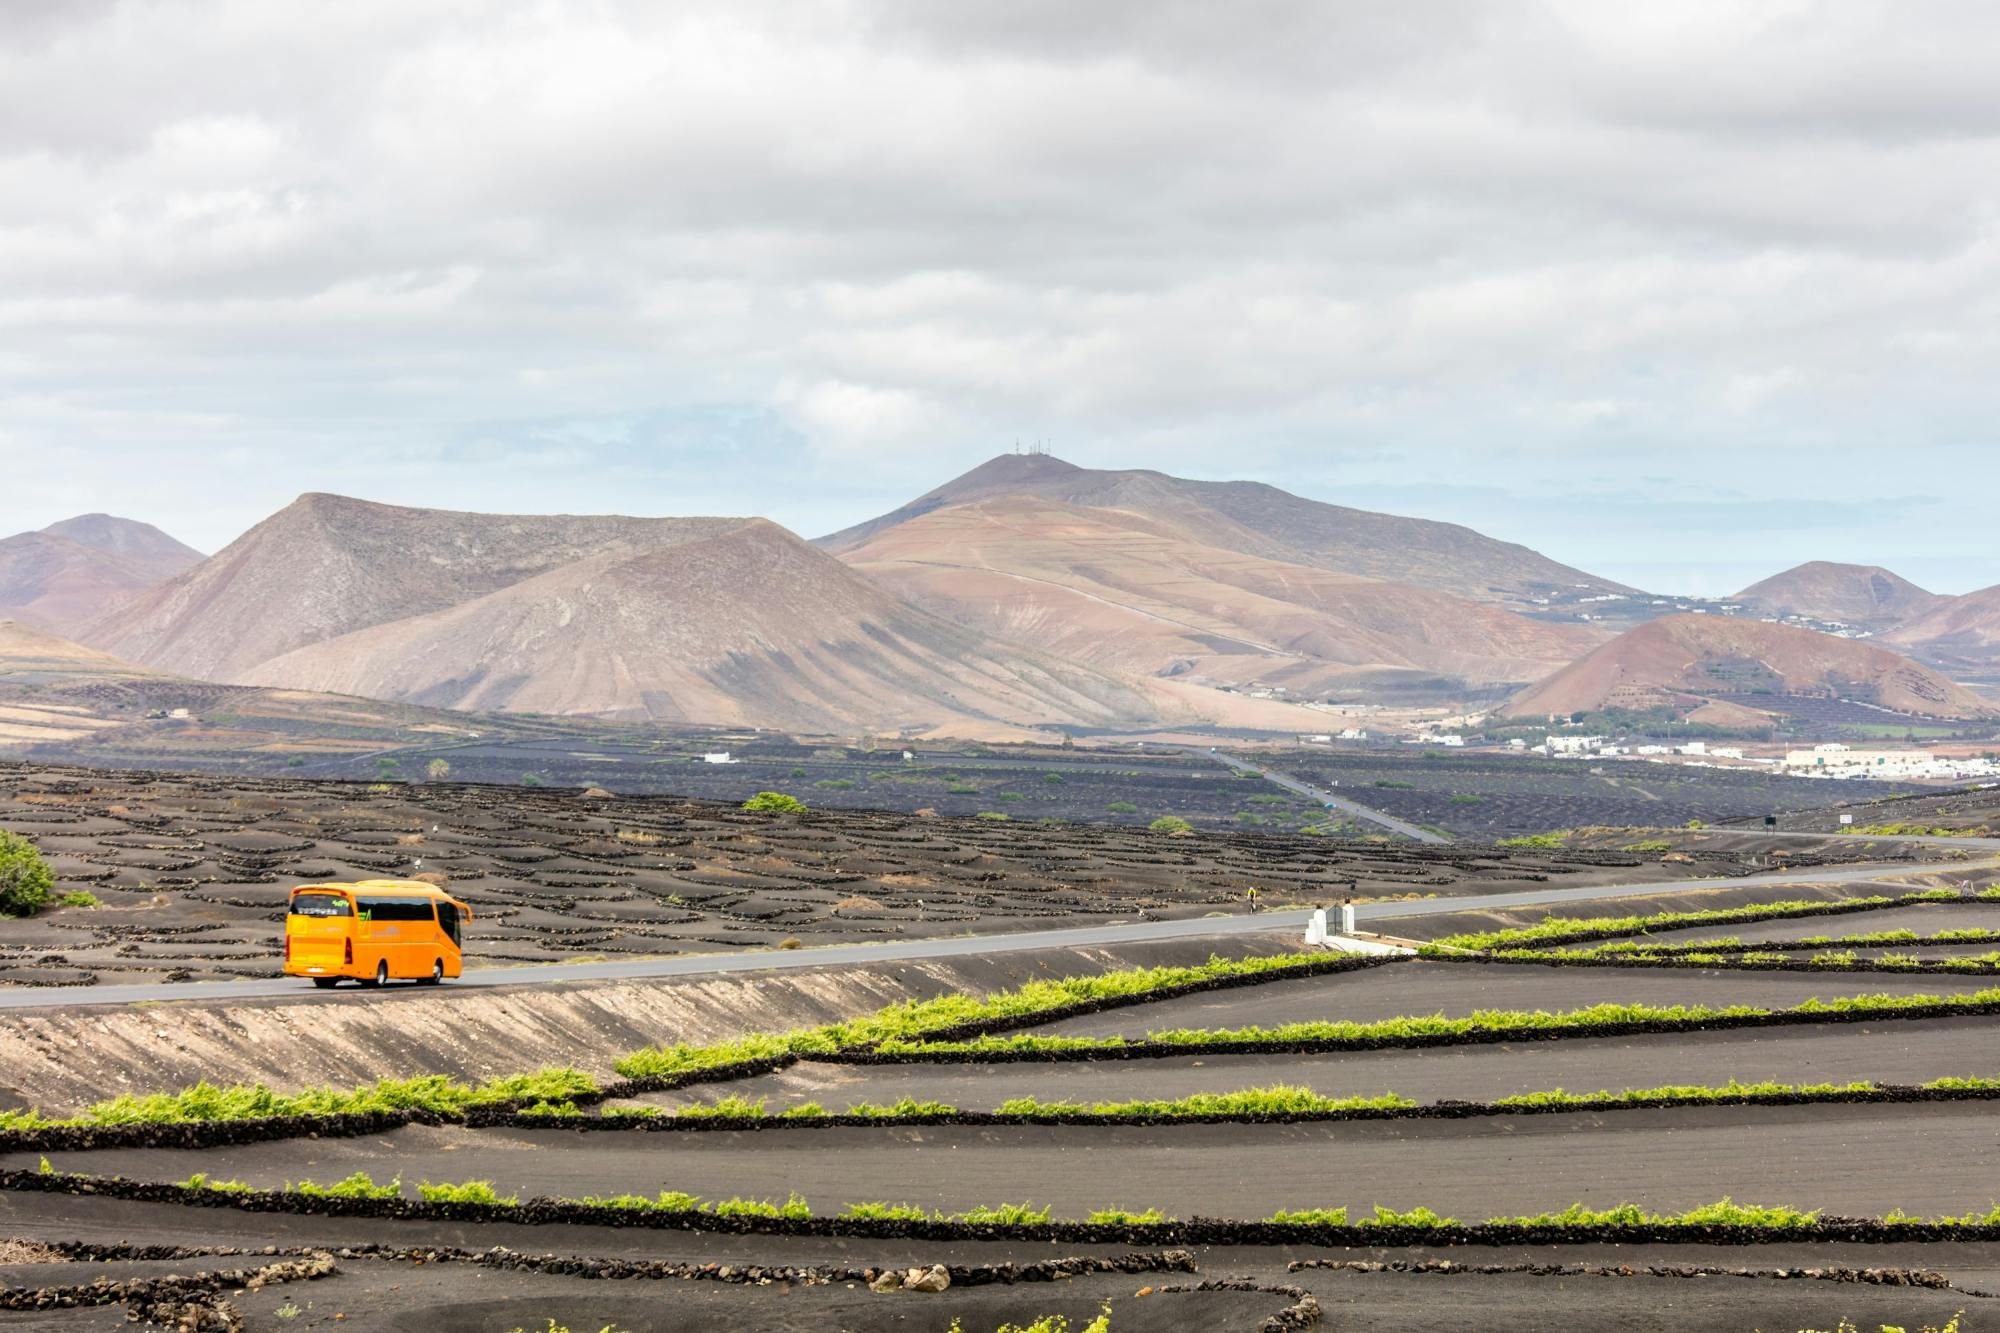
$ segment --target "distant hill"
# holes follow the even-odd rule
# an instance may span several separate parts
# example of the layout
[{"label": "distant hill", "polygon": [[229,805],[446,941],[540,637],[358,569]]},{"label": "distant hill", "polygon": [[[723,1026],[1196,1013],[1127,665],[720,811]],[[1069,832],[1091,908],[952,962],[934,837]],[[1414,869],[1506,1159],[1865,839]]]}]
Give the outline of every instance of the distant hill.
[{"label": "distant hill", "polygon": [[2000,666],[2000,585],[1940,601],[1932,610],[1897,627],[1881,636],[1885,641],[1904,646],[1936,661],[1988,668]]},{"label": "distant hill", "polygon": [[69,635],[201,560],[201,554],[148,524],[93,513],[0,540],[0,616],[16,618]]},{"label": "distant hill", "polygon": [[1024,726],[1056,719],[1110,723],[1148,712],[1144,696],[1094,671],[988,640],[901,603],[832,558],[767,520],[750,520],[722,533],[658,549],[593,556],[439,612],[382,624],[278,656],[242,674],[253,683],[380,697],[442,707],[821,730],[874,726],[931,726],[972,718]]},{"label": "distant hill", "polygon": [[1950,600],[1929,592],[1884,568],[1813,560],[1752,585],[1730,599],[1767,614],[1800,616],[1819,621],[1873,629],[1887,628],[1923,615]]},{"label": "distant hill", "polygon": [[1533,716],[1593,711],[1609,707],[1643,710],[1665,706],[1692,707],[1717,694],[1827,692],[1898,711],[1958,719],[2000,716],[2000,708],[1906,657],[1871,643],[1768,622],[1709,615],[1665,617],[1628,631],[1558,673],[1512,697],[1504,711],[1509,716]]},{"label": "distant hill", "polygon": [[202,679],[232,681],[253,666],[300,647],[388,621],[444,610],[594,555],[655,549],[729,530],[743,519],[496,515],[394,506],[316,492],[302,496],[202,563],[87,628],[84,641],[149,665]]},{"label": "distant hill", "polygon": [[951,625],[900,601],[830,556],[763,519],[487,515],[398,507],[328,495],[306,495],[213,557],[91,628],[90,642],[158,669],[204,680],[378,698],[436,707],[763,726],[815,731],[884,727],[1014,728],[1061,723],[1112,725],[1155,717],[1163,703],[1135,683]]},{"label": "distant hill", "polygon": [[1104,471],[1081,468],[1048,455],[1002,455],[885,515],[820,539],[817,543],[838,554],[848,554],[890,530],[949,506],[1005,497],[1032,497],[1075,506],[1126,511],[1161,523],[1177,538],[1271,560],[1416,585],[1484,602],[1523,606],[1550,592],[1632,593],[1632,589],[1560,564],[1524,546],[1496,540],[1459,525],[1383,514],[1308,500],[1263,483],[1193,481],[1145,470]]},{"label": "distant hill", "polygon": [[151,524],[102,513],[89,513],[51,524],[42,531],[127,560],[159,578],[171,577],[205,558],[201,552],[183,543]]},{"label": "distant hill", "polygon": [[887,589],[947,619],[986,633],[1105,668],[1234,684],[1280,684],[1298,694],[1366,681],[1381,686],[1404,676],[1491,685],[1540,679],[1603,640],[1603,635],[1580,625],[1552,625],[1439,591],[1274,559],[1192,540],[1175,520],[1014,494],[937,508],[883,528],[843,551],[843,559]]}]

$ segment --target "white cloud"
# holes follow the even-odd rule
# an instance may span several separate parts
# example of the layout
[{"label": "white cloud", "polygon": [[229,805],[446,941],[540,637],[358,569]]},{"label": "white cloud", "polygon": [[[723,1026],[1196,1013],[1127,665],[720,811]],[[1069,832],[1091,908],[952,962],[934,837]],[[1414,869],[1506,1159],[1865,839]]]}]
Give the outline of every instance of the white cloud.
[{"label": "white cloud", "polygon": [[[1164,465],[1332,488],[1445,475],[1521,496],[1532,538],[1571,562],[1645,559],[1629,521],[1618,539],[1542,520],[1577,474],[1645,470],[1663,454],[1783,471],[1802,498],[1850,492],[1849,479],[1789,460],[1824,450],[1917,452],[1990,442],[2000,308],[2000,11],[1978,4],[1729,0],[1652,7],[1455,0],[1401,7],[1183,0],[844,0],[841,4],[354,0],[299,16],[258,0],[93,0],[35,6],[0,46],[0,400],[31,404],[0,430],[0,466],[34,481],[21,520],[58,518],[107,483],[105,457],[134,478],[127,507],[214,545],[299,489],[461,489],[465,441],[488,442],[483,502],[542,508],[547,469],[522,467],[517,490],[491,460],[577,457],[570,507],[716,496],[714,458],[668,430],[635,445],[620,424],[729,409],[784,423],[802,438],[784,477],[743,480],[738,504],[805,525],[849,495],[858,518],[1018,439],[1052,439],[1081,462]],[[1971,449],[1947,492],[1946,532],[2000,482],[1993,449]],[[142,483],[147,471],[194,475],[225,446],[262,459],[200,489]],[[1506,528],[1506,505],[1472,519]]]}]

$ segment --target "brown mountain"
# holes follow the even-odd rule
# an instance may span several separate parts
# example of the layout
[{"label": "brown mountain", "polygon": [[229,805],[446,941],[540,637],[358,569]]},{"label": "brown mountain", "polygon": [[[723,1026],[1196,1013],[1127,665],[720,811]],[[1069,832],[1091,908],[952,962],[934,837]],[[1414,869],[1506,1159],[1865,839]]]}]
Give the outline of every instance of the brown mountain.
[{"label": "brown mountain", "polygon": [[1001,455],[888,514],[818,540],[821,546],[844,555],[892,529],[949,506],[1009,496],[1025,496],[1088,508],[1122,510],[1164,523],[1177,537],[1274,561],[1412,584],[1486,602],[1526,606],[1532,597],[1552,591],[1632,592],[1628,588],[1560,564],[1525,547],[1492,539],[1462,526],[1341,507],[1308,500],[1263,483],[1193,481],[1145,470],[1106,471],[1081,468],[1047,455]]},{"label": "brown mountain", "polygon": [[168,578],[201,561],[203,554],[150,524],[101,513],[89,513],[51,524],[42,531],[120,558],[142,568],[157,579]]},{"label": "brown mountain", "polygon": [[733,520],[723,530],[662,546],[592,555],[443,609],[375,625],[290,651],[233,674],[243,682],[386,698],[442,707],[754,725],[820,731],[882,726],[925,728],[974,720],[1009,725],[1132,720],[1155,711],[1145,694],[1093,670],[991,640],[902,603],[837,561],[769,521]]},{"label": "brown mountain", "polygon": [[68,635],[199,561],[202,556],[149,524],[93,513],[0,540],[0,616],[18,618]]},{"label": "brown mountain", "polygon": [[1583,626],[1552,625],[1434,590],[1269,558],[1190,539],[1179,522],[1119,509],[1083,507],[1021,494],[937,508],[883,528],[843,551],[843,558],[878,583],[929,611],[985,633],[1111,669],[1235,684],[1258,681],[1305,694],[1356,682],[1388,683],[1399,676],[1442,677],[1482,684],[1539,680],[1603,639]]},{"label": "brown mountain", "polygon": [[1883,634],[1882,639],[1911,649],[1934,661],[1990,668],[2000,664],[2000,585],[1952,598],[1941,598],[1934,609]]},{"label": "brown mountain", "polygon": [[1769,622],[1710,615],[1682,615],[1660,619],[1635,628],[1511,699],[1503,712],[1514,717],[1584,712],[1607,708],[1694,707],[1713,695],[1753,692],[1832,694],[1898,711],[1950,718],[2000,717],[2000,710],[1961,686],[1893,651],[1865,642]]},{"label": "brown mountain", "polygon": [[394,506],[327,494],[308,494],[259,524],[213,557],[90,626],[80,637],[95,646],[162,669],[210,680],[235,681],[251,668],[281,654],[374,625],[447,609],[589,557],[645,551],[715,534],[742,524],[740,519],[492,515]]},{"label": "brown mountain", "polygon": [[1886,628],[1921,616],[1948,601],[1881,567],[1815,561],[1802,564],[1750,586],[1731,599],[1768,614],[1801,616],[1821,621],[1872,629]]}]

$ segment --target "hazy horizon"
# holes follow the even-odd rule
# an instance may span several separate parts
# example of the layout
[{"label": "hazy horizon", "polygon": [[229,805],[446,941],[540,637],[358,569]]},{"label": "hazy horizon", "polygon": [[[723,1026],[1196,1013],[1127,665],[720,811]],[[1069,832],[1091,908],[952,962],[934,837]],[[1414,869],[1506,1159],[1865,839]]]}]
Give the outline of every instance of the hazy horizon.
[{"label": "hazy horizon", "polygon": [[309,489],[415,505],[517,512],[759,513],[811,537],[889,509],[1021,440],[1083,465],[1268,482],[1322,501],[1461,523],[1604,576],[1656,591],[1720,595],[1807,559],[1883,565],[1941,593],[2000,584],[1987,498],[2000,491],[1995,309],[2000,308],[2000,105],[1990,95],[2000,11],[1970,3],[1701,3],[1649,8],[1448,0],[1390,9],[1255,3],[747,4],[428,6],[362,0],[313,14],[241,0],[41,0],[0,24],[0,403],[6,532],[97,509],[143,519],[209,551]]}]

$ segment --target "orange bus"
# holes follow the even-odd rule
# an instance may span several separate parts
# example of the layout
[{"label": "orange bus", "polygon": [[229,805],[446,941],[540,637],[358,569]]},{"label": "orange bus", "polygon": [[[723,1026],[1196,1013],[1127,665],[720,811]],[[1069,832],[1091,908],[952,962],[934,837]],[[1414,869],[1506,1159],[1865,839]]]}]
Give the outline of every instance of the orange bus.
[{"label": "orange bus", "polygon": [[473,916],[468,907],[432,885],[418,881],[372,880],[350,883],[303,885],[293,889],[286,916],[284,974],[310,977],[318,988],[331,988],[345,976],[367,986],[378,986],[391,979],[416,979],[433,985],[462,973],[461,926]]}]

